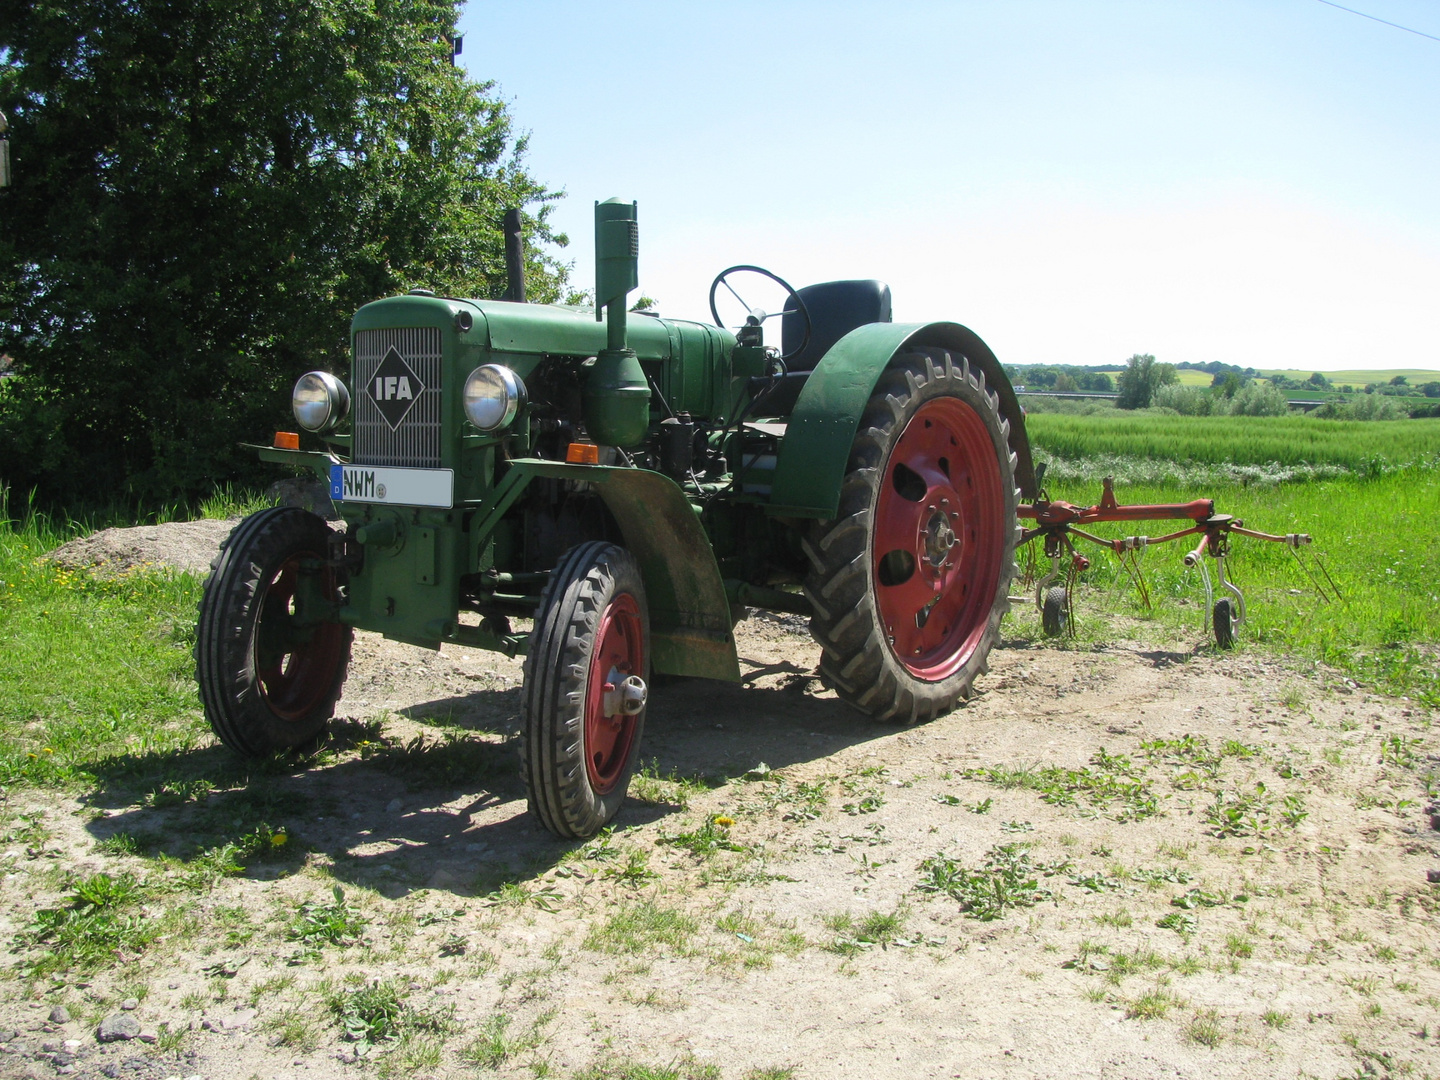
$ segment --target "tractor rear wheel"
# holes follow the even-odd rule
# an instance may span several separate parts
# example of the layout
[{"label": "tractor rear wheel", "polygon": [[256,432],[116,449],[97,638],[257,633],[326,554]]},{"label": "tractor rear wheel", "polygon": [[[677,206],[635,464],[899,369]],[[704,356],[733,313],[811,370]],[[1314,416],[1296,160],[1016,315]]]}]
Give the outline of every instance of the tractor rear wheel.
[{"label": "tractor rear wheel", "polygon": [[346,676],[354,630],[332,618],[339,597],[337,576],[328,564],[329,528],[319,516],[297,508],[277,507],[259,511],[240,522],[223,543],[203,590],[194,652],[199,690],[206,715],[216,736],[239,755],[255,758],[313,743],[331,717]]},{"label": "tractor rear wheel", "polygon": [[822,648],[821,676],[849,703],[880,720],[907,723],[932,719],[968,697],[997,639],[1015,566],[1018,497],[1006,422],[981,373],[964,356],[937,349],[907,351],[883,373],[861,419],[842,486],[838,518],[817,523],[804,542],[810,565],[804,588],[814,608],[810,630]]},{"label": "tractor rear wheel", "polygon": [[537,612],[525,665],[522,705],[522,759],[530,809],[545,828],[561,838],[587,838],[599,832],[621,809],[639,754],[648,690],[650,626],[643,583],[637,563],[627,550],[605,542],[587,542],[570,549],[550,576]]}]

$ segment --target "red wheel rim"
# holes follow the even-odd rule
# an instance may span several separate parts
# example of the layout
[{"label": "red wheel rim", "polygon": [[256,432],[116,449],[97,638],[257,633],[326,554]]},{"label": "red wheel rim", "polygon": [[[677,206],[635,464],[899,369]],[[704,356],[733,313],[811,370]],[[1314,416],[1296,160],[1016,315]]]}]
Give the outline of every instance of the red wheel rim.
[{"label": "red wheel rim", "polygon": [[584,748],[586,768],[591,786],[597,794],[606,795],[615,788],[626,770],[639,718],[621,713],[605,715],[605,692],[613,674],[622,679],[631,675],[644,675],[644,652],[643,629],[638,603],[630,593],[615,594],[603,612],[596,635],[587,682],[584,724]]},{"label": "red wheel rim", "polygon": [[958,671],[973,655],[985,632],[1001,570],[1005,501],[999,464],[991,434],[978,412],[959,399],[945,396],[924,403],[907,424],[888,456],[876,503],[872,551],[872,578],[877,610],[892,653],[909,672],[926,681],[941,681]]},{"label": "red wheel rim", "polygon": [[[272,713],[286,721],[304,720],[318,707],[325,703],[334,687],[344,656],[345,627],[335,621],[303,625],[296,622],[296,602],[302,559],[319,559],[319,555],[296,554],[283,563],[266,589],[255,644],[255,665],[261,693]],[[333,573],[325,568],[322,583],[323,596],[332,600],[336,598]]]}]

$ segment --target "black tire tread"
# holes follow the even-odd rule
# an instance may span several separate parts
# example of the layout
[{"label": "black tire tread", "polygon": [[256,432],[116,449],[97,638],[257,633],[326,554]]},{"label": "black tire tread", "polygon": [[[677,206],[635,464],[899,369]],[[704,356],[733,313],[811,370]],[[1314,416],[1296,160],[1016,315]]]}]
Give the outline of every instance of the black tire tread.
[{"label": "black tire tread", "polygon": [[588,659],[604,605],[621,585],[637,597],[645,633],[647,666],[649,629],[640,574],[633,557],[621,547],[600,540],[577,545],[564,555],[544,588],[523,670],[521,760],[530,809],[545,829],[562,838],[588,838],[601,830],[622,805],[643,735],[644,711],[638,716],[630,763],[621,782],[605,797],[591,790],[583,756],[584,699],[588,676]]},{"label": "black tire tread", "polygon": [[[983,373],[962,356],[938,348],[908,349],[882,374],[861,419],[842,486],[837,518],[816,523],[801,545],[810,565],[803,590],[815,609],[809,628],[821,649],[820,678],[844,700],[880,721],[907,724],[932,720],[972,695],[974,678],[988,669],[986,659],[999,635],[999,625],[1008,608],[1008,587],[1016,572],[1014,552],[1021,531],[1016,512],[1021,494],[1014,484],[1015,456],[1008,445],[1009,425],[1000,412],[998,397],[986,388]],[[881,638],[869,577],[870,522],[886,455],[907,419],[924,399],[949,393],[963,398],[987,420],[1008,494],[1006,509],[1008,540],[1002,558],[1000,577],[982,641],[967,664],[949,678],[935,683],[919,680],[900,667]]]},{"label": "black tire tread", "polygon": [[226,746],[243,757],[258,758],[313,742],[331,716],[342,691],[348,669],[353,630],[345,628],[343,660],[334,684],[320,704],[303,721],[281,722],[269,710],[257,688],[253,667],[251,643],[258,617],[254,606],[263,580],[301,544],[325,552],[329,526],[316,515],[293,507],[270,507],[243,518],[221,545],[205,582],[199,607],[194,655],[197,682],[204,711],[214,733]]},{"label": "black tire tread", "polygon": [[1042,627],[1045,634],[1050,637],[1057,637],[1064,633],[1068,625],[1068,596],[1064,586],[1051,586],[1045,593],[1042,606]]},{"label": "black tire tread", "polygon": [[1227,650],[1233,648],[1235,642],[1234,631],[1233,606],[1231,600],[1226,596],[1216,601],[1212,613],[1212,622],[1216,643],[1219,648]]}]

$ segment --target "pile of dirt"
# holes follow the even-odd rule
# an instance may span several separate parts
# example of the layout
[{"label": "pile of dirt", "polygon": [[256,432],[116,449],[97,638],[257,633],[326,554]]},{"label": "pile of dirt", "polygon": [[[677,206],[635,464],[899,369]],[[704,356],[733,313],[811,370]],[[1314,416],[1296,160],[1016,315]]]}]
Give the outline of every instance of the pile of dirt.
[{"label": "pile of dirt", "polygon": [[203,575],[207,573],[220,545],[238,522],[228,520],[203,520],[107,529],[65,543],[50,553],[50,559],[69,569],[83,569],[102,577],[114,577],[138,570],[161,567]]}]

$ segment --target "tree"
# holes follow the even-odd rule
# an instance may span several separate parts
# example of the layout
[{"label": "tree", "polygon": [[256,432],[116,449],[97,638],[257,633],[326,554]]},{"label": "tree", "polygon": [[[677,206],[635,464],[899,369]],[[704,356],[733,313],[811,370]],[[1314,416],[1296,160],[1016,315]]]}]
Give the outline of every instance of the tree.
[{"label": "tree", "polygon": [[1157,363],[1154,356],[1149,354],[1134,354],[1129,358],[1125,370],[1118,376],[1116,406],[1123,409],[1147,408],[1151,403],[1155,392],[1160,386],[1175,383],[1178,378],[1173,365]]},{"label": "tree", "polygon": [[195,495],[217,480],[254,478],[254,460],[235,446],[288,422],[288,389],[301,372],[318,366],[344,370],[348,317],[370,299],[420,285],[456,295],[498,296],[504,287],[502,217],[507,206],[527,207],[532,252],[527,289],[539,299],[557,298],[566,288],[565,268],[546,253],[548,209],[557,196],[525,172],[523,144],[490,84],[471,83],[451,62],[457,0],[72,0],[0,0],[0,108],[9,116],[15,186],[0,193],[0,352],[13,355],[17,374],[0,405],[0,483],[40,487],[52,499],[92,493],[150,503]]},{"label": "tree", "polygon": [[1331,389],[1331,382],[1323,373],[1315,372],[1305,381],[1309,386],[1322,391]]}]

